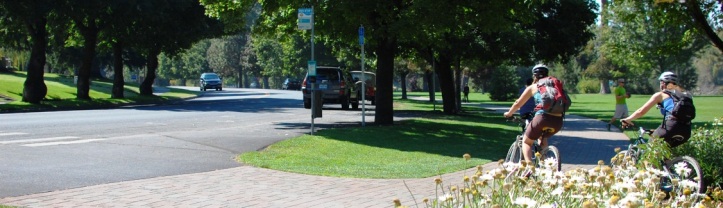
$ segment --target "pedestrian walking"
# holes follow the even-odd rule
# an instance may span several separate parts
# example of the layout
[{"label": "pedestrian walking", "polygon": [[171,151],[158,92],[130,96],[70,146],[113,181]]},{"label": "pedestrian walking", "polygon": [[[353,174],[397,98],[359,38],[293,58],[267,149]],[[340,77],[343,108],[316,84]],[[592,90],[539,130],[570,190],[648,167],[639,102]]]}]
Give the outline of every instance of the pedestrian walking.
[{"label": "pedestrian walking", "polygon": [[621,77],[618,81],[618,86],[615,88],[613,93],[615,97],[615,112],[613,116],[607,125],[607,130],[610,131],[612,126],[617,119],[621,119],[629,116],[629,111],[626,102],[626,98],[630,98],[630,94],[626,92],[625,85],[625,80]]}]

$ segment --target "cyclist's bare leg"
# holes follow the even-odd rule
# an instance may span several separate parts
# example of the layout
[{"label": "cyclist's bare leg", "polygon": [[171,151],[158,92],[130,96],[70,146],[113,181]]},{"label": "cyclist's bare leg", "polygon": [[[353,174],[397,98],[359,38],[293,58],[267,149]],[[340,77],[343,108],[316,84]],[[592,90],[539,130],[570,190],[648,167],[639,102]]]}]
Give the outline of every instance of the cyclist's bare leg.
[{"label": "cyclist's bare leg", "polygon": [[542,153],[544,153],[544,150],[546,150],[548,146],[548,138],[550,137],[542,137],[540,138],[540,142],[539,144],[541,149],[539,151]]},{"label": "cyclist's bare leg", "polygon": [[522,145],[522,150],[525,161],[529,164],[532,163],[532,148],[534,140],[531,139],[526,136],[525,135],[524,141]]}]

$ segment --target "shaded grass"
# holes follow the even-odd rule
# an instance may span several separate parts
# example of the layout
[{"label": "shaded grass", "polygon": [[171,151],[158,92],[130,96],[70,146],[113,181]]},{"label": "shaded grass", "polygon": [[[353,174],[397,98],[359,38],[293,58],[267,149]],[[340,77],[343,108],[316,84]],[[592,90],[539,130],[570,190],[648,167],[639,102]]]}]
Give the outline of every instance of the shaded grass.
[{"label": "shaded grass", "polygon": [[[517,127],[509,123],[505,123],[501,116],[479,114],[460,116],[447,116],[429,112],[424,118],[401,121],[392,126],[369,126],[362,128],[329,129],[320,131],[314,135],[307,135],[279,142],[262,151],[245,153],[239,156],[240,161],[255,166],[291,172],[318,175],[361,178],[418,178],[453,172],[498,160],[505,156],[507,149],[515,134],[519,131]],[[472,157],[470,161],[463,161],[462,156],[468,153]]]},{"label": "shaded grass", "polygon": [[138,83],[126,83],[124,86],[124,98],[120,99],[109,98],[111,97],[113,83],[108,80],[92,80],[89,93],[91,100],[76,99],[77,95],[77,88],[74,82],[74,77],[48,73],[44,75],[45,83],[48,89],[46,96],[40,104],[33,104],[22,102],[23,83],[25,82],[26,76],[26,72],[13,72],[11,73],[0,73],[0,95],[11,99],[14,101],[4,104],[0,104],[0,112],[14,112],[56,110],[81,109],[108,108],[131,104],[142,104],[161,103],[195,96],[198,92],[169,88],[170,92],[164,93],[158,96],[145,96],[139,95]]}]

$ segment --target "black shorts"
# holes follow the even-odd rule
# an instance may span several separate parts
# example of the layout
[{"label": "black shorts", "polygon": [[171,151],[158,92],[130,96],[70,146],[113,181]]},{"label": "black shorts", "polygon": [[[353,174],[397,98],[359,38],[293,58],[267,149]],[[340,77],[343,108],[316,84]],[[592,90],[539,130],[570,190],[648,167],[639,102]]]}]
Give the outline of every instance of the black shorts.
[{"label": "black shorts", "polygon": [[692,128],[690,122],[679,122],[674,119],[666,119],[651,135],[657,138],[663,138],[669,144],[671,148],[676,147],[688,141],[691,136],[691,132]]}]

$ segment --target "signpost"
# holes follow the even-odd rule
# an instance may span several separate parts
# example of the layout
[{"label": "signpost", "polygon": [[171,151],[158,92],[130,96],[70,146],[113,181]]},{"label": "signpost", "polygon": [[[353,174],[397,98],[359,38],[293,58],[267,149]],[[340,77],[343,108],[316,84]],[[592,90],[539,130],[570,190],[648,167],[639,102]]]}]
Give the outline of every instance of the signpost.
[{"label": "signpost", "polygon": [[365,111],[366,113],[365,104],[366,100],[365,95],[367,90],[365,85],[366,81],[365,75],[365,71],[364,56],[365,58],[364,49],[364,33],[365,33],[363,25],[360,25],[359,30],[358,28],[359,39],[359,43],[361,47],[361,71],[362,71],[361,75],[362,85],[361,83],[362,100],[361,98],[362,104],[362,126],[365,126]]},{"label": "signpost", "polygon": [[323,102],[316,99],[318,91],[316,84],[316,63],[314,59],[314,17],[313,7],[309,8],[298,8],[298,21],[297,25],[299,30],[311,30],[311,36],[310,40],[311,46],[311,58],[308,62],[308,73],[310,86],[311,96],[310,96],[312,108],[311,109],[311,135],[313,135],[315,130],[314,127],[314,119],[317,115],[321,115],[321,112],[316,113],[316,102]]},{"label": "signpost", "polygon": [[313,12],[312,8],[302,8],[298,9],[298,21],[297,26],[298,24],[298,29],[303,30],[308,30],[312,29],[313,25]]}]

